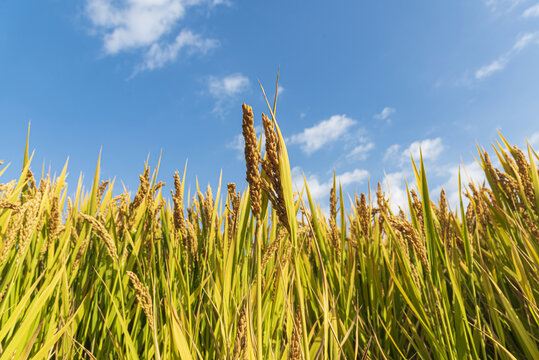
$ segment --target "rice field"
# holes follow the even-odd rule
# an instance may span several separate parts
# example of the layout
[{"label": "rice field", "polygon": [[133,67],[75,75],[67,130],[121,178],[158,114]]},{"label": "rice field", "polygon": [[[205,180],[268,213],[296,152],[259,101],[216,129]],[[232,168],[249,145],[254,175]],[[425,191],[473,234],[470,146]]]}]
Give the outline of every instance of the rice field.
[{"label": "rice field", "polygon": [[[185,173],[175,173],[167,184],[157,181],[157,170],[146,165],[140,176],[140,185],[133,199],[126,193],[113,197],[114,183],[101,180],[98,160],[91,190],[85,190],[80,179],[73,198],[67,196],[66,165],[58,177],[34,178],[27,142],[21,177],[0,184],[0,360],[18,359],[539,359],[539,178],[537,153],[529,146],[524,152],[501,138],[489,154],[483,149],[477,150],[488,184],[460,184],[460,206],[451,210],[443,190],[440,195],[429,192],[426,171],[421,159],[414,159],[413,166],[417,188],[408,190],[408,209],[395,214],[391,209],[391,199],[378,188],[363,194],[344,194],[336,181],[329,195],[330,211],[325,215],[312,200],[307,182],[302,189],[293,189],[288,153],[275,117],[275,104],[262,119],[265,141],[256,136],[254,127],[260,117],[244,104],[242,122],[245,145],[247,186],[221,183],[216,189],[198,189],[189,195],[185,188]],[[490,157],[497,158],[501,166],[495,169]]]}]

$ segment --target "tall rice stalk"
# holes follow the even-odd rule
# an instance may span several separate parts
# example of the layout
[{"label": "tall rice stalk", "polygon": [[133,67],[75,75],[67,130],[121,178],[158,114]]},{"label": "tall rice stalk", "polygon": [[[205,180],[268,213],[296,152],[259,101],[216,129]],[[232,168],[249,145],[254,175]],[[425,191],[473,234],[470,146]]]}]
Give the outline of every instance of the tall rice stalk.
[{"label": "tall rice stalk", "polygon": [[[162,195],[166,184],[157,181],[159,174],[146,163],[133,199],[126,193],[114,196],[114,182],[101,181],[99,159],[90,189],[84,189],[80,177],[72,198],[67,196],[67,162],[57,178],[44,173],[37,180],[30,169],[32,160],[27,140],[20,178],[0,184],[0,360],[66,358],[97,359],[357,359],[539,359],[539,188],[538,155],[529,145],[525,152],[511,145],[501,136],[491,155],[480,147],[479,158],[487,180],[484,184],[465,183],[459,176],[459,205],[452,210],[443,189],[439,197],[428,189],[427,174],[421,157],[412,162],[417,188],[408,189],[408,212],[393,213],[390,198],[380,190],[355,195],[349,205],[335,178],[330,194],[330,214],[324,214],[312,198],[307,182],[303,189],[293,189],[287,149],[276,118],[276,101],[261,118],[266,140],[265,153],[261,153],[261,141],[254,132],[255,115],[249,105],[242,106],[248,189],[238,192],[232,183],[222,197],[220,181],[217,190],[185,192],[185,173],[172,175],[172,204]],[[0,177],[8,168],[0,164]]]}]

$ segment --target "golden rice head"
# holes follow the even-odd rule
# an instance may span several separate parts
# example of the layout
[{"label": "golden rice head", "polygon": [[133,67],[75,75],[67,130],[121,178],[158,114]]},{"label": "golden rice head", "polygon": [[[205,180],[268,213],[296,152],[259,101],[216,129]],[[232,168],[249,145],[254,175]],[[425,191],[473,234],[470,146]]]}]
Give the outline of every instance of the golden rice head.
[{"label": "golden rice head", "polygon": [[242,105],[243,111],[243,121],[242,125],[243,131],[243,135],[245,142],[245,150],[244,148],[247,172],[246,173],[246,179],[249,185],[249,188],[251,200],[251,207],[253,214],[256,218],[260,218],[261,208],[261,179],[259,171],[260,155],[258,151],[256,135],[254,125],[254,120],[252,109],[249,105],[244,104]]},{"label": "golden rice head", "polygon": [[301,319],[301,315],[299,306],[296,307],[293,329],[290,346],[289,360],[301,360],[301,345],[300,341],[302,333]]},{"label": "golden rice head", "polygon": [[390,226],[400,232],[408,241],[413,248],[415,253],[419,259],[427,273],[430,273],[430,266],[428,261],[426,248],[424,242],[423,242],[419,233],[412,225],[411,223],[396,216],[389,217],[389,222]]},{"label": "golden rice head", "polygon": [[242,306],[238,319],[237,324],[237,330],[235,342],[234,346],[233,359],[239,359],[240,354],[243,352],[244,356],[242,357],[246,358],[247,354],[246,348],[247,332],[247,319],[246,306]]},{"label": "golden rice head", "polygon": [[152,330],[154,329],[153,312],[152,299],[149,292],[148,286],[141,282],[136,274],[130,271],[127,271],[127,274],[134,288],[137,301],[139,305],[142,309],[146,316],[149,325]]},{"label": "golden rice head", "polygon": [[80,216],[85,220],[89,222],[99,238],[105,242],[106,248],[109,255],[114,261],[118,260],[117,248],[115,242],[102,223],[95,218],[89,215],[80,212]]}]

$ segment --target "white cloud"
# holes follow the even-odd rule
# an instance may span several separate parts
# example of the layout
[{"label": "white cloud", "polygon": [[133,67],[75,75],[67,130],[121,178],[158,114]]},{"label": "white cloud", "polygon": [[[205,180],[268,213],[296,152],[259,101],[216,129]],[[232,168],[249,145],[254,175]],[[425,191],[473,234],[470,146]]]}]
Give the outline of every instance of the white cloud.
[{"label": "white cloud", "polygon": [[526,33],[520,37],[514,45],[512,49],[513,52],[517,52],[522,50],[535,40],[536,40],[539,34],[539,33]]},{"label": "white cloud", "polygon": [[508,60],[505,56],[501,56],[501,57],[489,64],[482,67],[475,72],[475,75],[476,79],[481,79],[485,78],[489,76],[493,73],[504,69],[508,61]]},{"label": "white cloud", "polygon": [[380,113],[374,115],[374,118],[380,120],[385,120],[389,123],[390,121],[389,116],[397,111],[393,108],[388,107],[384,107]]},{"label": "white cloud", "polygon": [[355,147],[352,151],[348,153],[347,157],[351,158],[355,158],[359,160],[364,160],[367,158],[369,151],[373,149],[375,145],[374,144],[373,142],[366,142],[368,143],[361,144]]},{"label": "white cloud", "polygon": [[[459,169],[461,176],[461,185],[466,188],[471,181],[478,186],[482,185],[486,178],[483,170],[479,164],[475,161],[469,163],[459,166],[449,166],[446,171],[447,181],[441,185],[445,189],[447,198],[452,210],[458,209],[459,203],[459,190],[458,186],[459,182]],[[463,194],[463,202],[467,205],[467,201]]]},{"label": "white cloud", "polygon": [[530,144],[534,149],[534,150],[539,151],[539,132],[534,132],[528,140]]},{"label": "white cloud", "polygon": [[443,149],[442,139],[439,137],[432,139],[427,139],[420,141],[416,141],[412,143],[409,147],[402,152],[401,156],[402,160],[407,161],[405,160],[410,159],[410,153],[414,160],[418,161],[420,156],[420,150],[424,160],[435,160],[439,156]]},{"label": "white cloud", "polygon": [[138,69],[155,69],[175,59],[179,51],[185,47],[189,47],[193,50],[205,51],[217,44],[214,40],[203,39],[200,35],[196,35],[189,31],[182,30],[171,43],[163,39],[176,28],[181,19],[185,17],[187,7],[192,6],[206,4],[210,7],[216,5],[220,2],[200,0],[86,0],[86,14],[95,28],[102,36],[105,53],[112,55],[125,51],[142,49],[146,52],[144,64]]},{"label": "white cloud", "polygon": [[226,144],[226,147],[230,149],[234,150],[235,154],[236,154],[236,158],[239,162],[244,160],[244,144],[245,144],[243,135],[241,133],[234,136],[234,137],[230,142]]},{"label": "white cloud", "polygon": [[278,84],[277,95],[279,96],[283,94],[285,90],[285,88],[283,86],[279,85]]},{"label": "white cloud", "polygon": [[[481,186],[486,179],[483,170],[477,161],[473,161],[462,165],[453,165],[449,164],[439,167],[438,175],[444,178],[443,182],[438,182],[438,186],[433,187],[432,178],[429,182],[429,190],[431,200],[437,202],[441,189],[445,189],[447,199],[452,210],[457,209],[459,204],[459,197],[458,178],[460,169],[462,187],[468,187],[468,183],[472,182],[477,186]],[[390,196],[391,202],[391,208],[393,212],[397,212],[400,206],[406,213],[409,213],[405,179],[407,180],[409,189],[415,189],[417,192],[417,185],[414,174],[407,168],[402,170],[393,172],[386,174],[385,180],[382,184],[383,191]],[[463,202],[466,207],[467,199],[463,196]],[[429,173],[427,168],[427,179]]]},{"label": "white cloud", "polygon": [[352,184],[357,183],[361,183],[369,177],[369,173],[367,170],[361,169],[354,169],[353,171],[345,172],[341,174],[337,174],[336,177],[336,181],[338,185],[340,183],[343,187]]},{"label": "white cloud", "polygon": [[220,116],[223,116],[228,105],[231,99],[247,90],[250,85],[249,79],[244,75],[240,73],[235,73],[227,76],[221,77],[210,76],[208,80],[208,90],[211,95],[216,98],[216,103],[212,111]]},{"label": "white cloud", "polygon": [[162,45],[155,42],[149,49],[145,55],[142,69],[146,69],[151,70],[162,67],[166,64],[174,61],[181,50],[185,48],[189,54],[196,52],[206,53],[210,49],[215,48],[218,44],[216,40],[208,39],[204,39],[199,35],[187,30],[182,30],[176,38],[174,42]]},{"label": "white cloud", "polygon": [[396,144],[392,145],[386,150],[383,160],[386,161],[391,160],[391,159],[399,156],[400,145]]},{"label": "white cloud", "polygon": [[534,42],[538,44],[539,31],[534,33],[527,33],[521,36],[515,43],[511,49],[504,54],[500,56],[495,60],[491,63],[480,68],[475,72],[475,78],[479,80],[486,78],[496,72],[504,69],[512,58],[513,57]]},{"label": "white cloud", "polygon": [[151,45],[171,30],[177,21],[185,16],[185,5],[184,1],[152,0],[124,1],[117,2],[109,0],[89,0],[87,4],[87,12],[94,25],[107,29],[103,39],[105,49],[108,53],[113,54],[128,49]]},{"label": "white cloud", "polygon": [[345,115],[333,115],[327,120],[321,122],[312,127],[304,129],[301,133],[293,135],[290,140],[291,143],[300,144],[303,151],[310,154],[328,144],[337,140],[343,136],[351,126],[357,123]]},{"label": "white cloud", "polygon": [[424,160],[436,160],[443,150],[444,148],[441,137],[436,138],[420,140],[412,142],[408,147],[401,151],[402,146],[398,144],[394,144],[387,148],[382,161],[397,164],[402,168],[406,165],[409,165],[411,160],[410,156],[414,157],[414,161],[420,161],[420,151]]},{"label": "white cloud", "polygon": [[291,172],[292,178],[292,183],[295,190],[301,191],[304,187],[304,175],[307,182],[309,189],[310,194],[314,201],[319,202],[323,199],[325,195],[329,196],[329,192],[333,183],[329,181],[322,183],[316,175],[312,174],[304,174],[304,173],[301,167],[294,167]]},{"label": "white cloud", "polygon": [[[317,175],[311,174],[305,174],[305,178],[307,182],[311,196],[314,202],[320,204],[325,214],[328,215],[328,200],[330,195],[330,191],[333,185],[333,176],[331,176],[325,181],[321,181]],[[336,182],[337,186],[341,185],[343,189],[343,196],[344,194],[344,190],[347,186],[362,184],[369,178],[369,171],[362,169],[355,169],[352,171],[348,171],[340,174],[336,174]],[[299,167],[294,167],[292,170],[292,183],[295,189],[300,190],[304,188],[304,175],[303,170]],[[306,194],[304,201],[307,201]]]},{"label": "white cloud", "polygon": [[505,10],[510,12],[511,11],[522,2],[526,0],[483,0],[483,3],[489,8],[493,11],[496,11],[500,9]]},{"label": "white cloud", "polygon": [[215,97],[220,99],[228,97],[234,96],[244,91],[249,87],[250,83],[249,79],[244,75],[240,73],[236,73],[221,78],[217,77],[210,77],[208,82],[209,88],[209,92]]},{"label": "white cloud", "polygon": [[539,17],[539,3],[527,9],[523,12],[522,17],[526,18],[533,17]]},{"label": "white cloud", "polygon": [[390,205],[393,212],[397,213],[400,207],[402,209],[408,214],[408,202],[406,190],[406,185],[405,180],[410,174],[404,171],[398,171],[386,174],[384,181],[382,183],[382,190],[390,200]]},{"label": "white cloud", "polygon": [[227,146],[228,148],[233,149],[239,151],[243,151],[244,147],[244,139],[242,135],[243,134],[236,134],[238,135],[234,136],[233,140],[228,143]]},{"label": "white cloud", "polygon": [[484,4],[488,7],[494,7],[496,4],[496,0],[483,0]]}]

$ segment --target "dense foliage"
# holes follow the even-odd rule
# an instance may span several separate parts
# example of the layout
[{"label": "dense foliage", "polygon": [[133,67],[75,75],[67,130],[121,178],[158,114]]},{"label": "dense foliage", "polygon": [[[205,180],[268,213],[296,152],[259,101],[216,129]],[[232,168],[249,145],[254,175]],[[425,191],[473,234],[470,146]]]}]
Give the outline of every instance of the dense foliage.
[{"label": "dense foliage", "polygon": [[31,172],[27,146],[21,178],[0,185],[0,360],[62,358],[106,359],[317,359],[410,359],[539,359],[539,270],[539,179],[536,153],[529,147],[527,156],[504,140],[494,147],[501,169],[494,168],[486,152],[480,149],[480,160],[489,184],[460,184],[460,206],[451,212],[443,191],[436,203],[431,200],[422,160],[413,165],[418,189],[408,191],[409,211],[396,214],[391,210],[390,201],[381,191],[357,195],[350,205],[335,182],[330,194],[330,212],[324,215],[310,197],[308,184],[302,189],[293,189],[286,146],[274,118],[275,107],[269,109],[270,117],[262,116],[265,133],[264,156],[260,154],[261,143],[254,133],[252,109],[245,105],[243,119],[249,188],[240,194],[233,183],[217,189],[215,197],[209,187],[204,194],[198,189],[192,197],[184,191],[184,179],[175,173],[171,203],[163,193],[165,187],[147,165],[140,177],[140,187],[132,200],[127,193],[113,197],[113,183],[100,181],[98,162],[91,191],[84,191],[80,180],[73,199],[67,197],[66,166],[58,177],[43,176],[37,185]]}]

